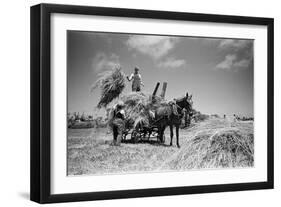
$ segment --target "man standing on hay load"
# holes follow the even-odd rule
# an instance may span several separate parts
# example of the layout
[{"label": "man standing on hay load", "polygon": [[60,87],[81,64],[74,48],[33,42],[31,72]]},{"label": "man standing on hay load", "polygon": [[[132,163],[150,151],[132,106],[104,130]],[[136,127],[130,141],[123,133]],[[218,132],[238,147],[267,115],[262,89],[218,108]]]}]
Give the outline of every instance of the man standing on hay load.
[{"label": "man standing on hay load", "polygon": [[125,118],[124,103],[121,101],[120,101],[116,104],[115,104],[110,113],[109,121],[109,125],[112,129],[113,135],[113,141],[112,145],[119,146],[120,146],[124,130],[125,130]]},{"label": "man standing on hay load", "polygon": [[127,75],[128,82],[129,81],[133,80],[132,85],[132,91],[135,92],[140,92],[141,90],[141,85],[144,86],[143,82],[142,84],[141,76],[139,72],[139,68],[137,67],[135,67],[135,69],[134,73],[131,74],[129,78]]}]

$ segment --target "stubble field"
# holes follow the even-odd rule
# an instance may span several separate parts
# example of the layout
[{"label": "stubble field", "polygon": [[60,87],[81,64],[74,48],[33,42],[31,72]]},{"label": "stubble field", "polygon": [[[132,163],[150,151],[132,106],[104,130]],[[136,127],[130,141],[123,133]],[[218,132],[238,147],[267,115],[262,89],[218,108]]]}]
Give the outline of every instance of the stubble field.
[{"label": "stubble field", "polygon": [[153,141],[134,144],[129,142],[120,144],[122,146],[112,146],[112,133],[105,128],[95,129],[97,128],[83,129],[68,129],[67,152],[67,175],[80,175],[134,173],[151,171],[156,172],[177,170],[176,171],[196,169],[233,168],[250,167],[254,167],[254,146],[253,121],[241,122],[235,122],[225,119],[213,118],[197,123],[186,129],[180,129],[180,142],[181,148],[176,148],[176,138],[173,139],[173,146],[170,146],[170,132],[168,127],[165,131],[165,135],[166,139],[164,145]]}]

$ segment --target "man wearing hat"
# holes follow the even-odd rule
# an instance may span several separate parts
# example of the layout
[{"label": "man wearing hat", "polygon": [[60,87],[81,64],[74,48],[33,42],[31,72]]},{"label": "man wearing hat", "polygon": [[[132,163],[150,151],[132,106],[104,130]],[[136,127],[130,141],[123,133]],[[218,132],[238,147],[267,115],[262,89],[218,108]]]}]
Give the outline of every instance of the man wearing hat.
[{"label": "man wearing hat", "polygon": [[133,92],[137,92],[141,91],[141,85],[144,86],[143,82],[142,84],[141,76],[139,72],[139,68],[137,67],[135,67],[135,69],[134,73],[131,74],[130,77],[127,76],[128,81],[132,81],[130,80],[134,81],[132,83],[132,90]]},{"label": "man wearing hat", "polygon": [[125,106],[123,102],[121,101],[118,102],[118,103],[114,105],[111,111],[109,119],[109,125],[112,129],[113,135],[113,141],[112,145],[114,145],[119,146],[121,142],[124,130],[125,130],[125,113],[124,108]]}]

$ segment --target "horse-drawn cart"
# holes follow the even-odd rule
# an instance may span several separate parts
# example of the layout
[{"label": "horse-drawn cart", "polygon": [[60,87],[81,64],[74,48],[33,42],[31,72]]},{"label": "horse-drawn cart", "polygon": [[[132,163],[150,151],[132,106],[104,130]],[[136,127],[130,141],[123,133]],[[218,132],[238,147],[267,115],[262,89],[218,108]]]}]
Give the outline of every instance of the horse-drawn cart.
[{"label": "horse-drawn cart", "polygon": [[[148,122],[149,123],[137,125],[133,124],[134,126],[133,128],[131,124],[127,124],[131,126],[132,127],[126,127],[125,132],[124,130],[122,140],[125,141],[127,140],[133,142],[133,143],[154,141],[159,143],[163,143],[165,142],[165,138],[164,134],[162,139],[160,138],[158,122],[162,120],[163,116],[162,118],[155,120],[154,118],[152,119],[147,120]],[[156,94],[158,90],[160,84],[158,81],[157,83],[151,97],[151,103],[156,102]],[[160,96],[158,97],[158,101],[160,100],[164,100],[167,86],[167,85],[166,81],[165,83],[164,81],[162,90]],[[129,140],[128,135],[131,135],[130,139]]]},{"label": "horse-drawn cart", "polygon": [[[119,108],[116,113],[115,107],[112,108],[109,118],[109,123],[113,122],[112,128],[113,130],[113,138],[115,143],[120,144],[121,138],[126,141],[129,134],[131,137],[130,141],[134,142],[134,143],[142,141],[149,141],[153,138],[156,138],[156,141],[164,143],[164,132],[166,127],[170,125],[170,145],[172,145],[173,135],[173,127],[176,127],[176,138],[177,146],[180,147],[179,142],[179,129],[184,113],[185,115],[192,110],[192,94],[190,97],[187,92],[184,97],[167,102],[165,99],[165,94],[167,86],[167,82],[163,82],[163,87],[160,96],[156,96],[160,83],[158,81],[152,95],[148,95],[141,92],[133,92],[128,94],[122,95],[121,94],[125,86],[125,75],[120,68],[115,68],[114,70],[104,75],[98,80],[96,84],[102,91],[100,100],[98,104],[98,108],[107,107],[113,100],[117,98],[120,100]],[[115,115],[119,113],[118,110],[124,110],[119,117]],[[120,118],[122,123],[117,123]],[[125,126],[128,121],[129,126]],[[118,107],[118,104],[114,105]]]}]

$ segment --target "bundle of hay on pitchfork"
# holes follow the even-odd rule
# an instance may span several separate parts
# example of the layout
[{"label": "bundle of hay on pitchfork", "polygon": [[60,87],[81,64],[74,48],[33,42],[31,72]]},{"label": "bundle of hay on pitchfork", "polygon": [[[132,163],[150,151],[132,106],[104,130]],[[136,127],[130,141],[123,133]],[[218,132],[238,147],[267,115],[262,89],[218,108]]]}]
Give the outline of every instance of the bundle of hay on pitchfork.
[{"label": "bundle of hay on pitchfork", "polygon": [[152,94],[148,95],[141,92],[134,92],[127,94],[121,94],[126,86],[125,75],[122,71],[121,67],[116,67],[111,70],[101,73],[99,78],[93,88],[99,88],[101,91],[101,96],[97,106],[99,108],[106,107],[115,100],[117,103],[112,108],[109,119],[109,125],[113,130],[114,138],[114,142],[120,145],[120,133],[122,133],[122,140],[126,139],[127,135],[131,133],[131,141],[136,142],[143,140],[148,140],[153,137],[156,137],[159,142],[163,143],[165,140],[164,131],[167,126],[170,126],[171,132],[171,140],[170,145],[172,145],[173,126],[176,126],[177,144],[179,148],[179,126],[183,117],[183,110],[190,112],[192,111],[192,96],[189,96],[187,92],[183,98],[168,102],[164,100],[167,86],[165,81],[160,96],[156,96],[160,83],[158,82]]}]

